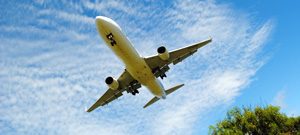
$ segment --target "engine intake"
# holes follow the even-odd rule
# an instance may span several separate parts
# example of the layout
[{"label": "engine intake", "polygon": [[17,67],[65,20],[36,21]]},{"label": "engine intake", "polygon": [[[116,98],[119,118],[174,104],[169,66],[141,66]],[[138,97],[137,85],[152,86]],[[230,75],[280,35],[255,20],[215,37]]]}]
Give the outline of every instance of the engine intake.
[{"label": "engine intake", "polygon": [[118,81],[114,78],[110,76],[106,78],[105,81],[106,83],[110,88],[115,90],[119,88],[119,84]]},{"label": "engine intake", "polygon": [[168,60],[169,58],[169,53],[166,48],[167,47],[161,46],[157,49],[157,50],[159,57],[163,60]]}]

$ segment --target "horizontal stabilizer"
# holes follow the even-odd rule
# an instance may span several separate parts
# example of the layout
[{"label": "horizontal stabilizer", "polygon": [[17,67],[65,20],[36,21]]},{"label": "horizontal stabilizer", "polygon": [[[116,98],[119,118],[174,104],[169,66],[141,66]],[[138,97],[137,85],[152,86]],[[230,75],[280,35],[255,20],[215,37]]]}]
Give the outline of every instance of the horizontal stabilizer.
[{"label": "horizontal stabilizer", "polygon": [[155,97],[151,99],[143,108],[145,108],[159,100],[159,98]]},{"label": "horizontal stabilizer", "polygon": [[[166,91],[166,95],[167,95],[175,91],[184,85],[185,84],[180,84],[182,85],[179,85],[175,87],[171,88],[167,90]],[[159,98],[155,97],[151,99],[143,108],[145,108],[159,100]]]},{"label": "horizontal stabilizer", "polygon": [[184,85],[185,84],[180,84],[182,85],[179,85],[170,89],[166,90],[166,95],[168,95],[173,92],[175,91]]}]

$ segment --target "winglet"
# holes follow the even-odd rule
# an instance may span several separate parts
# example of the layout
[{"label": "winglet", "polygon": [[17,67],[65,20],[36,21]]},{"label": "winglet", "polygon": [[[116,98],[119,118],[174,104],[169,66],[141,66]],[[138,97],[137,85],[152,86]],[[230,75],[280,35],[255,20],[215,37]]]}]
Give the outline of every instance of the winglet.
[{"label": "winglet", "polygon": [[87,106],[85,106],[85,112],[88,112]]},{"label": "winglet", "polygon": [[210,40],[212,40],[211,34],[210,36],[209,34]]}]

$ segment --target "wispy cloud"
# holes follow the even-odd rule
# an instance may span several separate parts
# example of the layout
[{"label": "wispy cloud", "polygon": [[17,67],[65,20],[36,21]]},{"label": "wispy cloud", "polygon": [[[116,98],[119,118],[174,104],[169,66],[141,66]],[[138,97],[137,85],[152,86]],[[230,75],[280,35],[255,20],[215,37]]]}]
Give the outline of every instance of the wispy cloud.
[{"label": "wispy cloud", "polygon": [[286,96],[285,95],[285,90],[280,90],[282,91],[278,91],[277,95],[275,96],[272,102],[272,104],[279,106],[282,108],[286,108],[287,106],[285,102],[286,101],[284,101]]},{"label": "wispy cloud", "polygon": [[[233,103],[235,97],[241,94],[241,90],[250,84],[251,78],[265,62],[260,52],[266,42],[274,26],[272,19],[255,26],[247,13],[238,13],[227,4],[219,4],[214,1],[178,1],[171,3],[121,2],[123,1],[64,3],[63,8],[59,8],[60,2],[47,3],[46,1],[34,4],[25,3],[21,5],[15,4],[25,14],[18,14],[4,21],[0,27],[1,50],[0,93],[0,123],[1,127],[0,134],[136,134],[192,134],[204,116],[209,114],[208,110]],[[206,39],[211,35],[213,39],[212,43],[200,49],[194,56],[175,66],[171,66],[171,70],[167,73],[168,77],[162,81],[166,89],[181,83],[186,83],[183,88],[168,96],[166,100],[159,101],[146,109],[141,108],[153,97],[145,88],[141,89],[139,95],[134,97],[124,92],[124,96],[105,107],[100,108],[91,113],[84,113],[84,106],[91,105],[108,89],[104,82],[105,78],[110,75],[118,77],[124,69],[124,66],[101,41],[96,32],[93,18],[97,15],[103,15],[114,19],[122,28],[143,56],[156,54],[156,48],[163,44],[170,50],[179,48]],[[15,24],[15,19],[24,15],[28,17]],[[4,11],[5,16],[12,16],[12,12]]]}]

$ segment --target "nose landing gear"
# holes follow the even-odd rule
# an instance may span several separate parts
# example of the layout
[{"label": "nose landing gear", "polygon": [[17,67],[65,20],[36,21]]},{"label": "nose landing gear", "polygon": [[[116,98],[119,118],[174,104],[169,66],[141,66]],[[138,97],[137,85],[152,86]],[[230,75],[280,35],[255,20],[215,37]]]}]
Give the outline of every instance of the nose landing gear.
[{"label": "nose landing gear", "polygon": [[112,40],[111,44],[113,47],[116,43],[116,41],[114,40]]},{"label": "nose landing gear", "polygon": [[114,37],[112,33],[108,34],[106,37],[108,38],[106,39],[112,40],[113,36]]},{"label": "nose landing gear", "polygon": [[113,46],[117,44],[115,40],[113,39],[114,35],[111,33],[105,36],[108,38],[106,39],[111,40],[110,44],[111,42],[111,46]]}]

